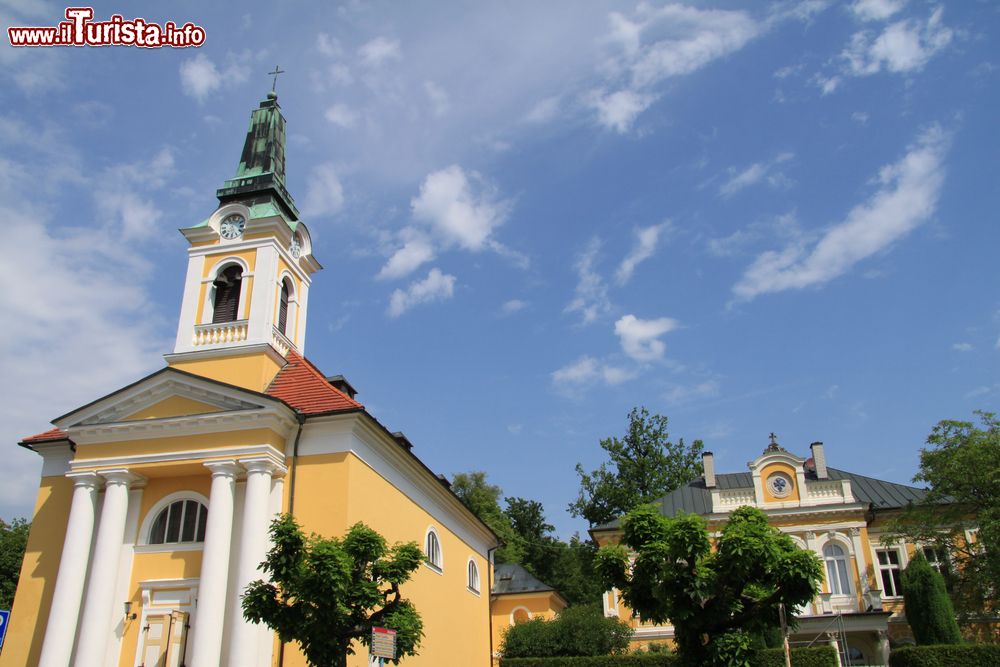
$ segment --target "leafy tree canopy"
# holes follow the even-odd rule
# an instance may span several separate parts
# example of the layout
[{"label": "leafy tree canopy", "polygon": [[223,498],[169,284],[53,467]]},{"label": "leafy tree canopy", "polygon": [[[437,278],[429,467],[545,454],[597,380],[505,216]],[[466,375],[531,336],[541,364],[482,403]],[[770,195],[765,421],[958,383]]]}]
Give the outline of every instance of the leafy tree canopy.
[{"label": "leafy tree canopy", "polygon": [[705,521],[697,515],[661,516],[654,507],[641,506],[625,516],[622,543],[599,550],[597,567],[606,586],[620,589],[625,602],[646,621],[673,624],[680,657],[689,665],[748,665],[758,638],[777,622],[780,603],[790,609],[808,603],[818,592],[823,575],[820,560],[812,553],[798,548],[787,535],[768,525],[766,516],[756,508],[742,507],[734,511],[712,550]]},{"label": "leafy tree canopy", "polygon": [[500,537],[503,544],[494,554],[495,563],[523,562],[524,558],[521,541],[518,540],[510,518],[500,507],[500,498],[504,494],[500,486],[488,484],[486,473],[481,470],[467,473],[458,473],[453,476],[451,489],[466,506],[471,511]]},{"label": "leafy tree canopy", "polygon": [[[980,422],[944,420],[936,424],[927,440],[927,446],[921,450],[919,471],[913,481],[929,483],[929,492],[923,502],[909,507],[891,527],[896,538],[933,546],[940,554],[949,556],[955,563],[947,574],[957,609],[962,616],[994,611],[996,604],[991,591],[1000,590],[1000,422],[993,413],[976,412]],[[965,539],[966,530],[977,530],[976,539],[970,542]]]},{"label": "leafy tree canopy", "polygon": [[572,605],[598,602],[603,591],[593,569],[596,548],[591,541],[574,536],[566,543],[553,534],[554,527],[546,521],[543,505],[537,501],[515,497],[503,498],[507,508],[501,509],[500,500],[503,495],[501,487],[489,483],[485,472],[476,472],[454,474],[452,488],[466,506],[499,535],[505,544],[495,554],[496,563],[514,562],[520,564],[535,576],[557,590]]},{"label": "leafy tree canopy", "polygon": [[598,607],[588,605],[566,608],[553,620],[534,619],[512,626],[505,631],[500,650],[504,658],[620,655],[626,653],[632,636],[632,629],[627,623],[616,618],[606,618]]},{"label": "leafy tree canopy", "polygon": [[568,506],[572,515],[585,518],[592,526],[607,523],[639,505],[651,502],[702,474],[701,456],[703,451],[703,441],[695,440],[689,447],[681,438],[675,443],[669,440],[667,417],[657,414],[650,415],[646,407],[632,409],[628,416],[629,424],[624,438],[611,437],[601,440],[600,445],[607,453],[610,460],[588,474],[579,463],[576,470],[580,478],[579,498]]},{"label": "leafy tree canopy", "polygon": [[298,642],[311,667],[345,667],[354,641],[369,645],[373,625],[396,630],[397,658],[415,654],[423,633],[420,615],[410,601],[401,597],[400,588],[425,558],[416,542],[397,544],[389,548],[382,536],[362,523],[354,524],[343,538],[324,538],[314,534],[307,538],[291,514],[284,514],[272,523],[270,531],[274,546],[260,567],[272,581],[257,580],[248,585],[243,598],[244,617],[253,622],[263,623],[276,631],[283,642]]},{"label": "leafy tree canopy", "polygon": [[17,518],[10,523],[0,520],[0,609],[10,610],[13,602],[31,524],[23,518]]}]

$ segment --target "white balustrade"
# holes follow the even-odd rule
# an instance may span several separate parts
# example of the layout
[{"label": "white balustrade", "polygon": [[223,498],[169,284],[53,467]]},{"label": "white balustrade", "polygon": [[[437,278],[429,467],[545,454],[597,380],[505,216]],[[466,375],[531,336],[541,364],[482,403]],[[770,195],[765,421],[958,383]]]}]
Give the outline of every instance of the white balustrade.
[{"label": "white balustrade", "polygon": [[196,325],[192,345],[197,346],[206,346],[240,342],[247,339],[248,331],[248,320],[237,320],[235,321]]}]

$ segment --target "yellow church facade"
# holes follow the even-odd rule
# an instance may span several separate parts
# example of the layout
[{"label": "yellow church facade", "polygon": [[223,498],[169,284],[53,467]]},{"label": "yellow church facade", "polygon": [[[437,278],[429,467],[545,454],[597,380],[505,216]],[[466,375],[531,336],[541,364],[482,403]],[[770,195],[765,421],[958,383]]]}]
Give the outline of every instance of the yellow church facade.
[{"label": "yellow church facade", "polygon": [[[339,537],[360,520],[390,541],[417,541],[428,559],[401,589],[423,617],[425,637],[411,665],[490,665],[490,559],[498,539],[414,453],[404,434],[387,430],[356,398],[355,390],[342,376],[325,377],[304,355],[309,292],[313,274],[322,268],[313,255],[311,237],[284,185],[284,119],[273,92],[253,111],[238,173],[218,190],[219,208],[201,224],[181,230],[191,245],[175,345],[163,369],[52,421],[55,428],[20,442],[43,458],[43,467],[29,537],[0,667],[232,667],[305,666],[296,644],[282,645],[268,628],[244,621],[239,599],[269,548],[268,524],[280,512],[291,512],[307,532]],[[357,645],[350,667],[370,664],[365,648]]]},{"label": "yellow church facade", "polygon": [[[814,552],[823,562],[824,579],[821,592],[812,602],[794,611],[799,625],[789,639],[793,647],[831,643],[839,652],[842,664],[886,665],[892,644],[913,643],[902,600],[901,573],[916,550],[921,548],[932,565],[943,567],[942,555],[923,545],[896,542],[890,537],[887,524],[909,504],[923,500],[926,490],[872,478],[828,466],[823,442],[812,443],[808,457],[799,457],[773,441],[743,472],[716,474],[714,454],[706,452],[703,459],[704,475],[656,501],[662,514],[673,517],[679,512],[700,514],[707,521],[710,537],[719,535],[731,512],[740,506],[753,506],[765,512],[770,524],[791,537],[799,547]],[[626,620],[634,627],[634,646],[641,647],[653,643],[673,642],[673,627],[645,622],[631,613],[615,589],[604,593],[604,614]],[[597,544],[617,543],[622,534],[619,520],[590,530]]]}]

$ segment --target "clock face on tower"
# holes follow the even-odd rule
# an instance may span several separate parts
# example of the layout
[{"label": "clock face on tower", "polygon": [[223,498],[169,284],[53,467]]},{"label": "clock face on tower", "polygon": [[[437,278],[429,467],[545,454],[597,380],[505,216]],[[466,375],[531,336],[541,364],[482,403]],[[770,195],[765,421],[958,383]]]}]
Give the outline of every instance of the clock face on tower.
[{"label": "clock face on tower", "polygon": [[293,258],[298,259],[301,253],[301,240],[298,233],[293,234],[289,249],[291,254]]},{"label": "clock face on tower", "polygon": [[221,221],[220,228],[220,234],[223,238],[231,240],[238,238],[242,235],[245,227],[245,220],[242,215],[236,214],[231,214]]}]

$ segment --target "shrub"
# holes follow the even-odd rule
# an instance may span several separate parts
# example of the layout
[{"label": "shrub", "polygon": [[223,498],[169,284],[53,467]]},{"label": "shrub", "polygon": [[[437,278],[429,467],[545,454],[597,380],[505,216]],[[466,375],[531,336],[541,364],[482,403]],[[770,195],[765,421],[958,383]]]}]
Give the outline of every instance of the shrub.
[{"label": "shrub", "polygon": [[924,557],[919,550],[902,573],[901,579],[907,620],[918,645],[955,644],[961,643],[962,639],[951,601],[948,596],[942,576],[934,570]]},{"label": "shrub", "polygon": [[579,656],[599,656],[625,653],[633,634],[629,624],[616,618],[606,618],[597,607],[579,606],[565,609],[554,620],[533,619],[508,628],[503,637],[501,652],[507,658]]},{"label": "shrub", "polygon": [[1000,645],[992,644],[966,644],[959,645],[908,646],[893,650],[890,656],[890,667],[963,667],[975,665],[1000,665]]},{"label": "shrub", "polygon": [[[678,655],[662,653],[648,653],[623,656],[558,657],[540,658],[502,658],[499,667],[682,667],[684,663]],[[793,667],[835,667],[837,663],[836,652],[830,647],[817,647],[813,648],[795,648],[791,651]],[[783,649],[765,649],[758,652],[751,661],[752,667],[784,667]]]}]

